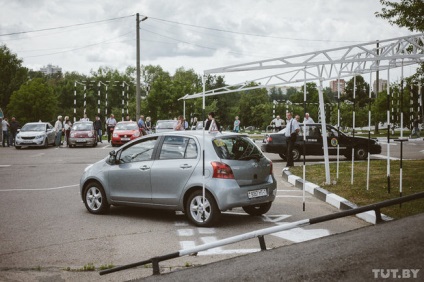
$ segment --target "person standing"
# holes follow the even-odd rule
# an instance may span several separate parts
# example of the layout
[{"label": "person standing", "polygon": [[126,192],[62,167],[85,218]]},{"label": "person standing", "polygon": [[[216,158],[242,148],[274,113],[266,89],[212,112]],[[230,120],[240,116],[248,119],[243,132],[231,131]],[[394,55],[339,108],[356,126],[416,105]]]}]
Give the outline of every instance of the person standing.
[{"label": "person standing", "polygon": [[19,127],[20,129],[20,125],[19,123],[14,116],[12,119],[10,123],[10,133],[11,133],[10,137],[11,139],[10,143],[13,147],[15,144],[15,140]]},{"label": "person standing", "polygon": [[5,147],[5,143],[7,142],[7,147],[10,147],[9,136],[9,130],[10,124],[9,126],[8,120],[5,116],[1,123],[2,125],[3,138],[2,141],[2,146]]},{"label": "person standing", "polygon": [[95,120],[93,124],[96,133],[96,137],[97,141],[98,142],[102,143],[102,123],[100,118],[97,114]]},{"label": "person standing", "polygon": [[69,141],[70,133],[72,125],[71,120],[70,122],[69,116],[65,116],[65,118],[63,124],[65,136],[66,145],[69,147]]},{"label": "person standing", "polygon": [[270,125],[274,124],[275,131],[278,132],[281,130],[284,122],[280,117],[278,114],[277,117],[272,120],[270,124]]},{"label": "person standing", "polygon": [[144,121],[144,115],[141,115],[137,123],[139,128],[140,134],[143,135],[147,135],[145,122]]},{"label": "person standing", "polygon": [[314,123],[314,120],[310,117],[309,113],[305,113],[304,119],[303,122],[304,124],[313,123]]},{"label": "person standing", "polygon": [[294,165],[293,160],[293,155],[292,151],[297,138],[297,135],[300,129],[299,126],[298,122],[292,117],[292,113],[291,112],[287,112],[286,116],[287,120],[287,124],[285,134],[287,147],[286,156],[287,159],[286,170]]},{"label": "person standing", "polygon": [[240,121],[238,116],[236,116],[235,119],[234,123],[233,132],[234,132],[238,133],[240,129]]},{"label": "person standing", "polygon": [[84,117],[79,120],[82,121],[89,121],[89,118],[88,118],[86,113],[84,113]]},{"label": "person standing", "polygon": [[110,143],[112,134],[117,122],[115,118],[114,119],[114,114],[111,114],[109,118],[106,120],[107,132],[108,139],[108,143]]},{"label": "person standing", "polygon": [[185,129],[185,123],[184,118],[181,114],[178,118],[178,122],[177,123],[174,127],[174,130],[179,131],[184,131]]},{"label": "person standing", "polygon": [[218,122],[217,122],[215,118],[215,114],[214,112],[210,112],[208,115],[208,119],[205,126],[205,130],[214,131],[220,131],[220,126]]},{"label": "person standing", "polygon": [[55,140],[55,144],[58,149],[61,144],[62,133],[64,129],[63,127],[62,118],[62,117],[60,114],[57,118],[57,121],[55,123],[56,136]]},{"label": "person standing", "polygon": [[413,122],[413,128],[412,132],[410,136],[411,139],[412,137],[413,136],[417,136],[419,139],[420,137],[419,120],[419,119],[420,118],[416,117]]},{"label": "person standing", "polygon": [[152,134],[151,133],[152,128],[151,117],[146,117],[146,121],[145,124],[146,130],[148,134]]}]

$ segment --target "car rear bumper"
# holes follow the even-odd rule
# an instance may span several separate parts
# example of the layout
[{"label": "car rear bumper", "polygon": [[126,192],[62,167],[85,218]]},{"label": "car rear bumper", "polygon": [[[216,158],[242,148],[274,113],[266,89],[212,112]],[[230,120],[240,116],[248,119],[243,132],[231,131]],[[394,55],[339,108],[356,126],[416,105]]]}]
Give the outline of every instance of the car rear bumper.
[{"label": "car rear bumper", "polygon": [[[277,190],[277,185],[276,180],[271,174],[267,182],[255,185],[251,185],[245,186],[240,187],[234,179],[234,181],[225,179],[212,179],[212,181],[216,183],[208,183],[208,187],[212,184],[212,187],[218,187],[220,188],[210,189],[214,195],[216,199],[218,199],[217,203],[221,212],[233,208],[266,203],[274,201],[276,196]],[[266,191],[266,196],[261,196],[257,197],[249,198],[248,193],[250,191],[258,191],[263,189],[267,190]]]}]

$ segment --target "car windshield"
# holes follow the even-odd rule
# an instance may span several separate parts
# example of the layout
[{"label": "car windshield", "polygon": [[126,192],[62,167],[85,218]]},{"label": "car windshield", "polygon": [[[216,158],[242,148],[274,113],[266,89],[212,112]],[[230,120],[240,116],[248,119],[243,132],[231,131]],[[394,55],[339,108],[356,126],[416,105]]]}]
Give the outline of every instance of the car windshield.
[{"label": "car windshield", "polygon": [[213,140],[213,145],[217,154],[221,159],[238,160],[242,160],[259,159],[264,157],[262,153],[259,149],[248,137],[244,136],[232,136],[230,137],[225,137],[217,138]]},{"label": "car windshield", "polygon": [[46,129],[46,125],[44,124],[26,124],[22,127],[21,131],[45,131]]},{"label": "car windshield", "polygon": [[88,131],[92,130],[92,125],[88,123],[77,123],[73,125],[72,130],[77,131]]},{"label": "car windshield", "polygon": [[115,128],[115,130],[136,130],[138,129],[138,125],[135,123],[118,123]]}]

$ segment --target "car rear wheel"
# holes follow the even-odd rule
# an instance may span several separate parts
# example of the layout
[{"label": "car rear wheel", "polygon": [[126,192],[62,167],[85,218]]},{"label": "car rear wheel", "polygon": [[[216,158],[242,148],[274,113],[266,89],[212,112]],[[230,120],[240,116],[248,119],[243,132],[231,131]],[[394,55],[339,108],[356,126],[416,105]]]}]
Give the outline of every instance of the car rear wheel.
[{"label": "car rear wheel", "polygon": [[108,204],[104,190],[101,186],[101,185],[95,182],[93,182],[88,184],[84,191],[84,202],[87,209],[90,213],[97,214],[102,214],[106,213],[109,209],[110,205]]},{"label": "car rear wheel", "polygon": [[298,161],[300,158],[301,154],[299,150],[299,148],[293,148],[292,152],[293,160],[294,161]]},{"label": "car rear wheel", "polygon": [[246,206],[242,207],[244,211],[250,215],[254,216],[258,216],[262,215],[266,213],[270,210],[272,203],[273,202],[270,202],[263,204]]},{"label": "car rear wheel", "polygon": [[21,149],[21,146],[15,146],[16,149]]},{"label": "car rear wheel", "polygon": [[205,198],[203,199],[202,190],[197,190],[192,193],[189,197],[186,206],[185,211],[188,218],[191,222],[197,226],[202,227],[207,227],[211,226],[220,218],[221,212],[218,207],[215,200],[212,195],[208,192],[205,193]]},{"label": "car rear wheel", "polygon": [[44,142],[44,148],[47,148],[48,146],[48,139],[46,138]]},{"label": "car rear wheel", "polygon": [[365,160],[368,156],[368,150],[364,147],[359,147],[355,149],[355,159],[360,160]]}]

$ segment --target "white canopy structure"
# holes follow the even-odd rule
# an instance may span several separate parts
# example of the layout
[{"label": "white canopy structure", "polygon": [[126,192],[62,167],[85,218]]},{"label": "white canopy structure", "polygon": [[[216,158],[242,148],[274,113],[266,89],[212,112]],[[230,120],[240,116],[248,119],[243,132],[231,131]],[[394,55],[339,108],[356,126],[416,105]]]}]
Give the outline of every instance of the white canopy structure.
[{"label": "white canopy structure", "polygon": [[[269,88],[297,83],[305,83],[309,81],[319,81],[319,101],[323,136],[326,136],[326,127],[322,81],[331,80],[384,70],[424,63],[424,33],[402,37],[376,41],[360,44],[290,56],[264,60],[218,68],[205,70],[204,75],[235,72],[260,71],[279,71],[279,73],[262,77],[257,79],[203,92],[185,96],[179,99],[184,100],[198,98],[204,98],[210,96],[262,88]],[[326,176],[326,183],[330,183],[330,179],[327,138],[323,138]]]}]

